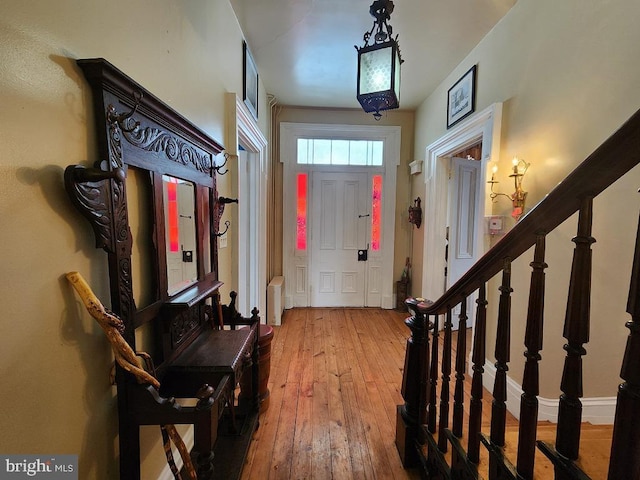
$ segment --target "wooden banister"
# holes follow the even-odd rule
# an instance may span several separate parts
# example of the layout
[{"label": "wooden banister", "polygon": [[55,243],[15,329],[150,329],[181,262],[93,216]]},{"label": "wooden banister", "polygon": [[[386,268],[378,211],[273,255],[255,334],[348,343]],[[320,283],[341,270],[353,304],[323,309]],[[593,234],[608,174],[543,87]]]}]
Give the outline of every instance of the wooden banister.
[{"label": "wooden banister", "polygon": [[[583,383],[582,364],[590,334],[590,306],[591,296],[593,199],[640,163],[640,109],[532,209],[450,288],[437,300],[408,299],[406,303],[413,315],[406,323],[412,328],[412,338],[408,341],[402,392],[405,404],[398,407],[398,430],[396,440],[405,467],[420,465],[424,477],[458,480],[479,478],[480,449],[483,444],[489,452],[488,480],[533,480],[537,447],[553,462],[555,479],[588,479],[575,462],[580,453]],[[546,236],[575,213],[579,213],[573,249],[573,259],[569,281],[563,336],[566,340],[555,445],[537,441],[539,392],[545,315]],[[621,370],[622,383],[619,388],[608,476],[609,480],[640,478],[640,395],[640,226],[639,222],[627,310],[632,319],[625,324],[630,331]],[[513,318],[514,322],[525,323],[525,357],[515,466],[505,455],[507,403],[507,375],[510,359],[512,314],[511,303],[514,295],[528,296],[526,318]],[[483,394],[488,300],[497,297],[486,290],[489,281],[500,274],[495,341],[495,374],[489,436],[483,432]],[[471,398],[465,406],[464,386],[467,369],[467,300],[477,295],[472,357]],[[511,286],[512,262],[533,247],[529,289],[519,292]],[[459,324],[456,345],[453,345],[452,318],[458,310]],[[440,316],[443,320],[442,354],[439,348]],[[464,422],[468,422],[466,451],[463,447]],[[450,413],[450,392],[452,379],[454,383],[453,406]],[[430,351],[428,331],[431,327],[433,343]],[[451,379],[453,360],[456,373]],[[451,456],[444,455],[451,446]]]},{"label": "wooden banister", "polygon": [[448,306],[454,306],[460,303],[465,295],[478,289],[480,285],[499,273],[506,258],[515,259],[535,245],[538,233],[552,231],[581,208],[582,199],[589,196],[595,197],[634,167],[640,162],[640,109],[542,200],[521,218],[514,228],[510,231],[439,298],[424,311],[428,315],[445,314]]}]

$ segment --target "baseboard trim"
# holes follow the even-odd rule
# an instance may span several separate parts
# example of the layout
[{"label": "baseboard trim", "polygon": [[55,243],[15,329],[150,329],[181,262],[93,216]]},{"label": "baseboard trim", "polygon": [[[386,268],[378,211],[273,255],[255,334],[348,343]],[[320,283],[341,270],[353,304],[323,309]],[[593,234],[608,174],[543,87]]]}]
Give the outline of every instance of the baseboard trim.
[{"label": "baseboard trim", "polygon": [[391,309],[395,308],[396,302],[396,294],[391,294],[393,295],[383,295],[381,299],[381,308],[384,309]]},{"label": "baseboard trim", "polygon": [[[595,425],[608,425],[613,424],[615,415],[616,403],[617,397],[590,397],[581,399],[583,409],[582,414],[582,418],[583,422],[588,422]],[[520,399],[523,392],[521,385],[516,382],[507,375],[507,410],[512,413],[518,420],[520,415]],[[538,409],[538,419],[541,421],[549,421],[553,423],[557,423],[559,403],[559,399],[551,399],[538,397],[539,406]],[[490,392],[492,392],[496,374],[496,367],[487,360],[484,367],[483,386]]]}]

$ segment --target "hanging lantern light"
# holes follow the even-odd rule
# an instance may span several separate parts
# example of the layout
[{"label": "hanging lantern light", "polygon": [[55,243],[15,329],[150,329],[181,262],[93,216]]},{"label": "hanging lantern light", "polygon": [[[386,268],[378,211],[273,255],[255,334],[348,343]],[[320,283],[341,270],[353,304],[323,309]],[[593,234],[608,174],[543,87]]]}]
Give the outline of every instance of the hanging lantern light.
[{"label": "hanging lantern light", "polygon": [[[370,7],[369,11],[374,18],[374,23],[372,29],[364,34],[364,47],[355,47],[358,52],[358,69],[357,98],[366,113],[373,112],[374,117],[379,120],[381,116],[380,111],[399,108],[400,73],[401,57],[397,37],[392,38],[392,26],[388,24],[394,5],[392,0],[375,0]],[[369,43],[373,36],[373,43]]]}]

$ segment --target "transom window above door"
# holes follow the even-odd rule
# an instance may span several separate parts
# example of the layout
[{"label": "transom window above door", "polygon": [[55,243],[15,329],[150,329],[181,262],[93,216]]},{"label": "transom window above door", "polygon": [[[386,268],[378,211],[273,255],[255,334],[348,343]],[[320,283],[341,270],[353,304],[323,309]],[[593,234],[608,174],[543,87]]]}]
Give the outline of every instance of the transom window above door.
[{"label": "transom window above door", "polygon": [[332,139],[304,138],[298,138],[297,143],[297,164],[312,165],[331,165],[354,166],[383,166],[383,152],[384,142],[380,140],[354,140]]}]

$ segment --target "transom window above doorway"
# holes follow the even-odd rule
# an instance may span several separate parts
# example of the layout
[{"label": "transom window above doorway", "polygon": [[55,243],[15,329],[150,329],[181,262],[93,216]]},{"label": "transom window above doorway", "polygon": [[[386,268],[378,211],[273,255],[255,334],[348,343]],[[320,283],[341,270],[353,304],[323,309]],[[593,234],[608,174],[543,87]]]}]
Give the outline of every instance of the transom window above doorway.
[{"label": "transom window above doorway", "polygon": [[331,139],[303,138],[298,138],[297,143],[297,163],[311,165],[332,165],[355,166],[383,166],[383,150],[384,142],[380,140],[353,140]]}]

